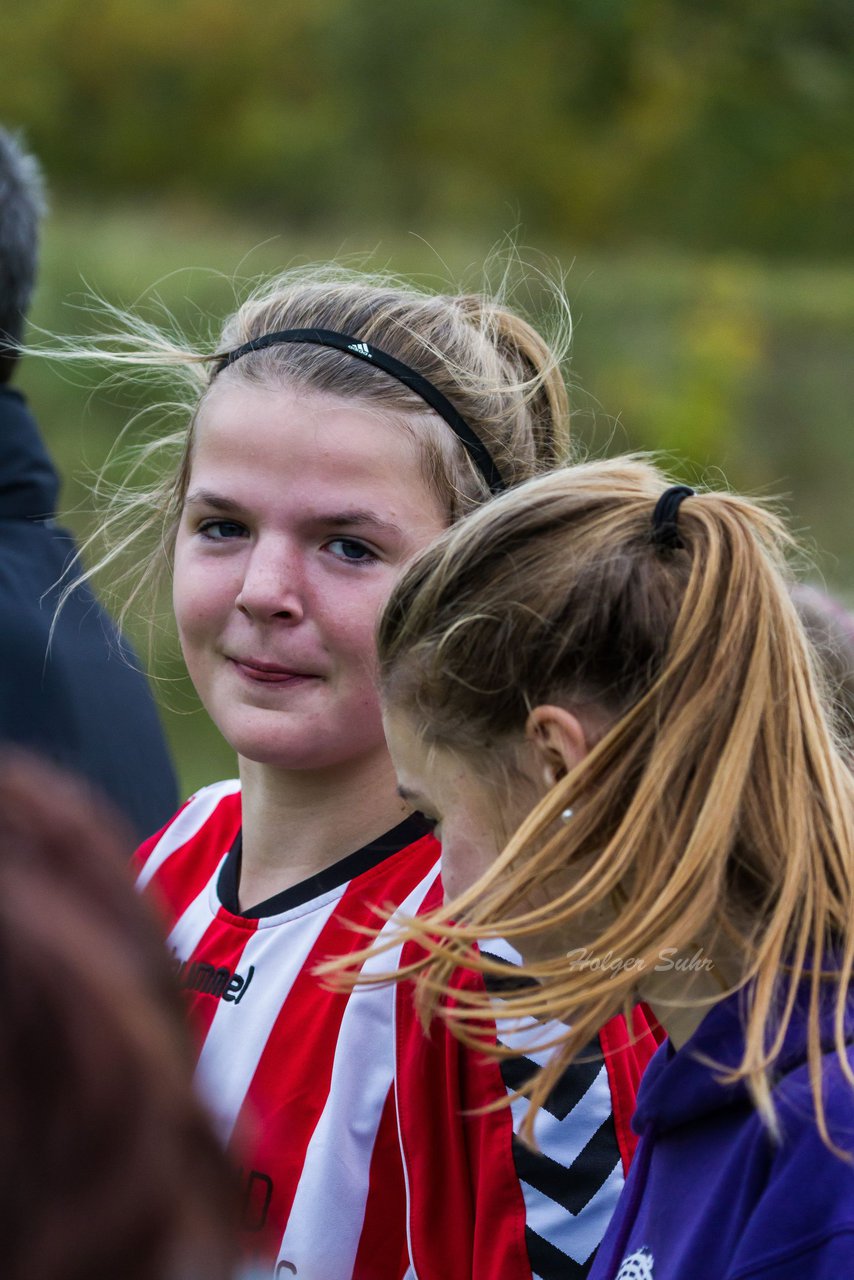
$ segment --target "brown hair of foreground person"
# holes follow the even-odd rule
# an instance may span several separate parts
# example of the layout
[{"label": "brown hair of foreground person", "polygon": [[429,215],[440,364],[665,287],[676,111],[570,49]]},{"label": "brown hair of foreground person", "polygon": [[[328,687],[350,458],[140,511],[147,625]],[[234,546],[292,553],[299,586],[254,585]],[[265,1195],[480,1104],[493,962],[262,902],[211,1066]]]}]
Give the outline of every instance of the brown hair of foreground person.
[{"label": "brown hair of foreground person", "polygon": [[191,1067],[168,959],[155,925],[134,893],[126,871],[127,838],[116,820],[64,774],[17,754],[0,759],[0,972],[4,973],[3,1035],[0,1039],[0,1202],[2,1206],[2,1275],[8,1280],[224,1280],[232,1274],[235,1196],[230,1170],[191,1087]]}]

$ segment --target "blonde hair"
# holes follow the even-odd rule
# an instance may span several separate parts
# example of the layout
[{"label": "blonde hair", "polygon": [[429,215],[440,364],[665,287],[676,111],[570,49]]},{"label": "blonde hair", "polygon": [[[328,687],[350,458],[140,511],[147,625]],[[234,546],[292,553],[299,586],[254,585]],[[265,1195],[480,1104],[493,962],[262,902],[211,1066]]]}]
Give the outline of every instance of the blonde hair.
[{"label": "blonde hair", "polygon": [[[667,479],[645,460],[622,459],[563,469],[502,496],[441,537],[399,579],[380,622],[379,655],[385,699],[419,723],[426,741],[476,761],[480,775],[513,758],[531,708],[547,702],[604,710],[608,726],[582,763],[548,790],[485,876],[447,907],[410,923],[409,934],[425,946],[420,995],[429,1013],[450,990],[450,977],[457,964],[506,979],[506,968],[472,949],[477,939],[522,937],[543,928],[572,940],[574,927],[610,903],[617,913],[590,946],[594,955],[632,956],[649,972],[665,946],[681,951],[700,937],[737,955],[746,1019],[744,1057],[725,1078],[745,1081],[764,1120],[775,1127],[770,1073],[781,1049],[801,981],[809,979],[808,1062],[818,1124],[830,1146],[821,1099],[820,994],[830,969],[837,984],[834,1043],[849,1081],[854,1081],[844,1050],[844,1009],[854,954],[854,781],[840,758],[817,693],[811,653],[787,588],[785,558],[791,541],[779,519],[767,509],[725,492],[703,492],[682,502],[678,516],[679,547],[660,547],[651,537],[651,517]],[[638,970],[598,970],[562,957],[522,967],[536,982],[502,994],[502,1017],[572,1021],[529,1091],[535,1109],[559,1075],[608,1018],[632,1003]],[[488,993],[455,991],[440,1011],[461,1038],[491,1052],[487,1029],[497,1014]],[[567,888],[566,866],[584,868]]]},{"label": "blonde hair", "polygon": [[[417,371],[443,393],[487,447],[508,487],[564,461],[569,449],[569,402],[561,368],[571,336],[568,307],[558,284],[552,289],[558,304],[556,333],[551,344],[498,296],[433,294],[390,277],[332,266],[300,267],[275,277],[256,289],[225,323],[217,339],[205,350],[179,333],[148,324],[139,317],[113,311],[118,327],[84,349],[71,342],[64,358],[93,357],[127,371],[151,371],[172,384],[177,400],[162,407],[161,417],[177,414],[178,428],[137,448],[117,487],[102,477],[100,495],[108,494],[103,524],[91,542],[108,548],[85,576],[89,577],[134,551],[137,565],[118,580],[125,590],[120,617],[144,589],[155,589],[171,558],[190,471],[198,411],[213,383],[225,378],[263,386],[291,386],[353,399],[401,416],[401,427],[415,433],[422,447],[423,474],[453,521],[490,496],[485,481],[456,437],[416,394],[379,369],[338,350],[306,344],[281,344],[250,353],[219,374],[216,365],[224,353],[268,333],[287,329],[316,328],[338,330],[370,343]],[[147,534],[151,552],[140,556],[138,547]]]}]

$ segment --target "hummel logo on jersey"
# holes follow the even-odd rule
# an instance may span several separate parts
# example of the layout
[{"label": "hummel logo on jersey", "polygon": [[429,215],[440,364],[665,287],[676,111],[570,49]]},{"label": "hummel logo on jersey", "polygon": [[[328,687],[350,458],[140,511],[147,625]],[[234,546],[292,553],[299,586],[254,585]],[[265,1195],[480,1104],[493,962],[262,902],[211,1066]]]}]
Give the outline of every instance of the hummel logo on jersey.
[{"label": "hummel logo on jersey", "polygon": [[350,344],[347,349],[359,355],[367,358],[371,358],[371,350],[367,344],[359,342],[359,343]]},{"label": "hummel logo on jersey", "polygon": [[176,957],[177,965],[176,972],[179,983],[183,988],[210,995],[229,1003],[240,1003],[247,991],[255,972],[255,966],[251,964],[245,976],[232,972],[226,967],[216,968],[212,965],[203,961],[182,962]]}]

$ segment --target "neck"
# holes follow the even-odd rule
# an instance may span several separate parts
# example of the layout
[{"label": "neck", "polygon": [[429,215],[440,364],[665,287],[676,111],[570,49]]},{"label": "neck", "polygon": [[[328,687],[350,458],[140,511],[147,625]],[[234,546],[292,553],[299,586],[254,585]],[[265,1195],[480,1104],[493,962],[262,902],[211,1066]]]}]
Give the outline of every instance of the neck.
[{"label": "neck", "polygon": [[721,958],[709,948],[698,945],[677,954],[663,954],[657,970],[644,978],[639,987],[640,995],[650,1006],[676,1049],[680,1048],[693,1034],[710,1011],[733,987],[732,979],[736,970],[732,957]]},{"label": "neck", "polygon": [[386,750],[372,756],[334,768],[309,772],[282,770],[240,758],[240,773],[242,788],[243,834],[239,898],[242,909],[247,909],[321,871],[382,835],[401,822],[411,811],[396,793],[396,777]]}]

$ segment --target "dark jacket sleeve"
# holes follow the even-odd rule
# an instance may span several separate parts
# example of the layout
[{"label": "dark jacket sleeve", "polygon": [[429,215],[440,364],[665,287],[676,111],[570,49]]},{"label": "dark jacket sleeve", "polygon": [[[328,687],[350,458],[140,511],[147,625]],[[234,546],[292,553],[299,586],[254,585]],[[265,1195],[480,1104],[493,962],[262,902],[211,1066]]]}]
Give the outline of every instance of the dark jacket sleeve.
[{"label": "dark jacket sleeve", "polygon": [[113,623],[87,588],[79,589],[62,610],[51,638],[57,580],[75,547],[68,534],[31,521],[2,521],[0,588],[0,739],[33,750],[82,775],[118,805],[140,838],[159,828],[178,806],[177,785],[158,715],[145,677]]}]

